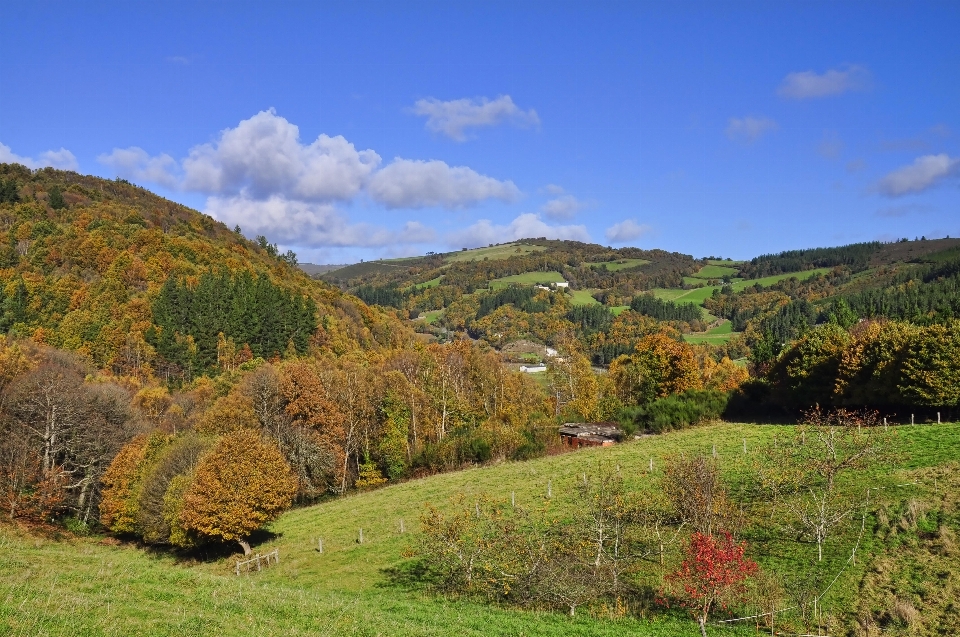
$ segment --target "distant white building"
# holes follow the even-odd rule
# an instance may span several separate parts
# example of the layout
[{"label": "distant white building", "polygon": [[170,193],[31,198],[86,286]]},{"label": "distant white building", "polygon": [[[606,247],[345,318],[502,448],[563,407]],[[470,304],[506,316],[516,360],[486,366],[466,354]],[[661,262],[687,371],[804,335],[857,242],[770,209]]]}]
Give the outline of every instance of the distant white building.
[{"label": "distant white building", "polygon": [[556,287],[559,288],[565,288],[569,287],[569,283],[565,281],[561,282],[556,283]]},{"label": "distant white building", "polygon": [[523,365],[520,366],[520,371],[527,373],[538,373],[546,371],[546,366],[541,364],[542,365],[535,365],[531,366]]}]

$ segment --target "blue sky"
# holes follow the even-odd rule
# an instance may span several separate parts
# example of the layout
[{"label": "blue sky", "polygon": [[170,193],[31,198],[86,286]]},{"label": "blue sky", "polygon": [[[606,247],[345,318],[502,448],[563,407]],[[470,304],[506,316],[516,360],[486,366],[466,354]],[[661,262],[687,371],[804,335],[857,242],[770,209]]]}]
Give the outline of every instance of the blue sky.
[{"label": "blue sky", "polygon": [[779,250],[904,237],[960,235],[960,2],[494,2],[52,3],[7,3],[0,30],[0,160],[63,167],[112,178],[120,176],[292,249],[305,261],[332,263],[451,250],[534,235],[738,258]]}]

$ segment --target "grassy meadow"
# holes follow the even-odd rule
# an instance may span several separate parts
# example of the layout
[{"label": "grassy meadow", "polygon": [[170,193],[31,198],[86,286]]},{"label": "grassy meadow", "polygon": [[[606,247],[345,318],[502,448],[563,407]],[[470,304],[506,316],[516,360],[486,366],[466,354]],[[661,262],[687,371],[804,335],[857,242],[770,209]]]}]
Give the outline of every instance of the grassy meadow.
[{"label": "grassy meadow", "polygon": [[541,246],[523,245],[515,243],[472,249],[448,254],[444,257],[445,262],[458,262],[483,260],[484,258],[495,259],[502,259],[517,255],[528,254],[534,252],[539,252],[544,251],[548,248]]},{"label": "grassy meadow", "polygon": [[[237,576],[232,573],[234,555],[197,560],[99,537],[61,539],[30,536],[9,526],[0,526],[0,633],[12,635],[420,635],[610,635],[635,634],[669,637],[695,634],[696,625],[679,612],[642,617],[613,617],[602,609],[583,610],[573,619],[561,613],[516,610],[469,600],[432,596],[417,586],[397,581],[389,573],[410,563],[402,555],[414,539],[425,503],[449,509],[453,497],[463,495],[469,503],[483,493],[507,502],[514,491],[518,506],[544,505],[549,481],[553,496],[549,504],[561,516],[573,506],[568,496],[583,473],[596,472],[599,463],[619,466],[629,489],[640,492],[654,488],[666,456],[717,452],[735,496],[750,502],[746,476],[759,448],[783,427],[772,425],[718,424],[642,439],[609,448],[595,448],[524,462],[508,462],[410,481],[288,512],[274,523],[253,549],[262,553],[279,548],[281,563],[260,573]],[[856,484],[895,504],[909,498],[930,498],[930,481],[918,480],[916,471],[960,458],[960,424],[901,426],[897,440],[903,457],[897,470],[868,470],[855,476]],[[828,609],[852,609],[858,585],[885,544],[868,534],[861,543],[855,565],[847,561],[856,530],[851,528],[845,537],[827,542],[823,574],[838,578],[823,600]],[[763,566],[787,573],[805,572],[815,557],[816,547],[761,529],[748,529],[749,555]],[[735,627],[710,626],[711,635],[754,635],[753,623]],[[362,527],[364,543],[357,542]],[[321,537],[324,551],[316,550]]]},{"label": "grassy meadow", "polygon": [[650,263],[650,260],[640,259],[621,259],[613,262],[595,263],[590,265],[595,268],[605,267],[609,271],[613,272],[641,266]]}]

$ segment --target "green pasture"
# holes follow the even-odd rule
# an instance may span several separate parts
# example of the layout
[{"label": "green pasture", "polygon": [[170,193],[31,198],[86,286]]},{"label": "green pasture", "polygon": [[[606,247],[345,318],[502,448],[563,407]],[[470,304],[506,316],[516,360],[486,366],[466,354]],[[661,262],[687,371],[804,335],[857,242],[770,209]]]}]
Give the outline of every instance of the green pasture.
[{"label": "green pasture", "polygon": [[598,290],[595,289],[589,289],[585,290],[572,290],[572,305],[590,305],[599,304],[599,302],[591,295]]},{"label": "green pasture", "polygon": [[733,277],[737,274],[738,270],[733,267],[710,264],[702,267],[698,272],[693,275],[694,278],[703,279],[721,279],[725,277]]},{"label": "green pasture", "polygon": [[[548,481],[554,494],[550,504],[561,518],[576,505],[570,497],[583,473],[594,473],[599,465],[619,466],[629,489],[640,493],[655,488],[665,458],[678,454],[718,454],[733,495],[750,506],[751,496],[744,479],[760,448],[784,427],[769,425],[717,424],[642,439],[607,448],[595,448],[524,462],[507,462],[410,481],[288,512],[253,546],[260,554],[279,548],[280,563],[259,573],[237,576],[232,571],[236,556],[196,559],[126,544],[117,546],[100,537],[70,539],[30,536],[9,526],[0,526],[0,633],[11,635],[340,635],[544,635],[639,635],[678,637],[696,634],[696,625],[678,611],[618,620],[582,609],[573,619],[560,612],[524,611],[462,599],[432,596],[414,584],[397,581],[389,574],[409,563],[404,553],[414,539],[426,502],[449,510],[456,495],[469,502],[484,494],[507,502],[513,492],[520,507],[545,505]],[[897,470],[871,469],[855,475],[855,486],[874,489],[874,498],[898,502],[927,493],[908,470],[940,464],[960,458],[960,424],[900,426],[896,443],[903,458]],[[855,529],[827,543],[823,572],[838,579],[822,601],[827,609],[848,609],[872,557],[886,548],[871,536],[863,538],[855,565],[846,562]],[[763,567],[789,573],[805,572],[815,555],[815,546],[758,526],[744,531],[750,553]],[[709,626],[710,635],[754,635],[753,624],[737,628]]]},{"label": "green pasture", "polygon": [[[723,286],[706,286],[687,290],[675,288],[666,289],[658,288],[651,290],[654,295],[662,300],[671,301],[678,303],[687,303],[702,304],[704,300],[712,295],[714,289],[718,290]],[[829,272],[831,268],[821,268],[799,272],[782,274],[756,279],[732,281],[731,285],[734,291],[741,291],[758,283],[762,286],[770,286],[782,280],[794,277],[800,280],[806,280],[817,274],[823,274]],[[703,281],[690,277],[684,277],[684,282],[695,285]]]},{"label": "green pasture", "polygon": [[600,263],[592,263],[588,264],[590,267],[597,268],[605,267],[609,271],[618,271],[636,267],[650,263],[650,260],[638,259],[621,259],[616,261]]},{"label": "green pasture", "polygon": [[442,315],[444,310],[432,310],[434,311],[429,311],[424,314],[424,321],[429,324],[434,324]]},{"label": "green pasture", "polygon": [[711,265],[716,265],[725,267],[736,266],[746,263],[746,261],[731,260],[719,259],[708,259],[707,263]]},{"label": "green pasture", "polygon": [[500,287],[506,287],[512,284],[532,285],[539,284],[561,283],[566,281],[558,271],[546,271],[544,272],[527,272],[520,274],[495,279],[489,282],[489,287],[492,289]]},{"label": "green pasture", "polygon": [[545,251],[547,247],[541,246],[522,245],[517,243],[511,243],[489,247],[485,247],[451,253],[445,256],[445,262],[477,261],[485,258],[494,259],[504,259],[513,256],[538,252]]},{"label": "green pasture", "polygon": [[705,332],[701,333],[684,335],[684,340],[694,344],[705,343],[717,345],[724,343],[729,340],[735,335],[732,329],[732,322],[725,320],[719,325],[709,329]]},{"label": "green pasture", "polygon": [[630,309],[630,306],[614,306],[610,308],[611,312],[614,316],[619,316],[623,312]]},{"label": "green pasture", "polygon": [[434,278],[428,281],[421,283],[414,284],[412,287],[419,289],[425,289],[439,286],[442,279],[442,275]]}]

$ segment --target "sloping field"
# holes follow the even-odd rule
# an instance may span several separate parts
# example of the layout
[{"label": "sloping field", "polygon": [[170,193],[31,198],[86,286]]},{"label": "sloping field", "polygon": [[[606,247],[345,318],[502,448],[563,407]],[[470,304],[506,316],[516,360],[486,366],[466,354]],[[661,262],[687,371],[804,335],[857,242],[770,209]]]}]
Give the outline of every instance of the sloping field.
[{"label": "sloping field", "polygon": [[600,263],[591,263],[589,267],[598,268],[604,267],[609,271],[618,271],[641,266],[650,263],[650,260],[640,259],[621,259],[616,261]]},{"label": "sloping field", "polygon": [[544,251],[548,248],[541,246],[535,246],[513,243],[474,249],[451,253],[444,258],[446,262],[472,261],[481,260],[485,258],[494,259],[500,259],[512,256]]},{"label": "sloping field", "polygon": [[[597,448],[526,462],[512,462],[412,481],[290,512],[272,526],[273,537],[263,537],[254,550],[264,553],[278,547],[281,563],[257,574],[234,576],[231,557],[198,563],[130,545],[114,546],[95,537],[63,541],[28,536],[0,525],[0,633],[14,635],[381,635],[637,635],[664,637],[694,635],[697,627],[682,614],[658,614],[652,619],[612,619],[581,612],[574,619],[560,613],[519,611],[470,601],[440,598],[391,580],[389,570],[407,563],[402,553],[410,544],[426,502],[448,509],[452,497],[461,494],[469,501],[482,493],[508,501],[512,490],[519,505],[543,504],[549,480],[558,516],[571,506],[568,496],[583,473],[595,472],[599,462],[619,466],[630,489],[642,491],[653,488],[667,455],[711,453],[714,445],[737,494],[741,477],[763,443],[769,441],[779,426],[720,424],[644,439],[609,448]],[[921,486],[896,487],[910,481],[904,470],[944,463],[960,455],[960,425],[901,427],[898,442],[904,455],[901,471],[864,471],[859,482],[905,499]],[[823,601],[827,608],[846,608],[880,543],[867,537],[861,545],[856,565],[844,567],[846,549],[828,544],[823,571],[841,575]],[[816,548],[767,534],[747,533],[751,556],[766,566],[789,573]],[[735,629],[711,625],[710,635],[753,635],[753,624]],[[323,538],[324,552],[317,551],[317,539]],[[364,543],[357,542],[362,527]]]},{"label": "sloping field", "polygon": [[590,305],[599,304],[599,302],[591,295],[598,290],[595,289],[589,289],[585,290],[572,290],[572,305]]},{"label": "sloping field", "polygon": [[693,344],[704,343],[718,345],[726,342],[734,335],[731,322],[726,320],[717,326],[710,329],[703,333],[685,335],[684,340]]},{"label": "sloping field", "polygon": [[694,278],[703,279],[720,279],[724,277],[734,277],[737,273],[737,269],[732,267],[722,266],[711,264],[702,267],[698,272],[693,275]]},{"label": "sloping field", "polygon": [[[654,295],[662,300],[687,303],[702,304],[704,300],[712,295],[714,288],[719,290],[722,286],[706,286],[687,290],[674,288],[668,289],[659,288],[651,290]],[[803,281],[817,274],[824,274],[830,271],[830,268],[819,268],[805,271],[770,276],[757,279],[732,281],[731,285],[735,291],[740,291],[748,287],[758,284],[765,286],[769,286],[782,280],[795,277]],[[685,277],[685,281],[695,283],[697,279]]]},{"label": "sloping field", "polygon": [[512,284],[516,284],[531,285],[540,284],[561,283],[565,281],[564,277],[558,271],[547,271],[543,272],[526,272],[521,274],[504,277],[492,280],[489,284],[489,288],[505,287]]}]

